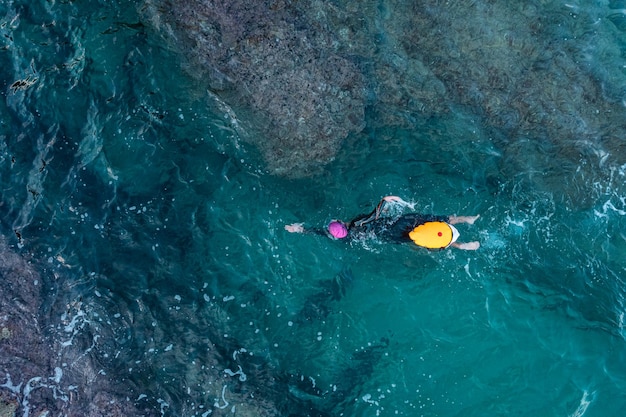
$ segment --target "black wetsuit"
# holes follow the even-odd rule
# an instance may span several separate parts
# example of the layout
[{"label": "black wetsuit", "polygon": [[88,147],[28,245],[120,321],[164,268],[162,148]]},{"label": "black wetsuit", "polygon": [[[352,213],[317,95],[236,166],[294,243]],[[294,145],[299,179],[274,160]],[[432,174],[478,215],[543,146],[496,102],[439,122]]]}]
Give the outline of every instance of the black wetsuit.
[{"label": "black wetsuit", "polygon": [[377,217],[376,209],[373,213],[357,217],[348,224],[348,237],[352,239],[361,239],[369,237],[375,237],[388,242],[399,243],[411,242],[409,234],[413,229],[419,225],[429,222],[437,221],[442,222],[449,222],[449,216],[441,216],[415,213],[411,213],[394,217]]}]

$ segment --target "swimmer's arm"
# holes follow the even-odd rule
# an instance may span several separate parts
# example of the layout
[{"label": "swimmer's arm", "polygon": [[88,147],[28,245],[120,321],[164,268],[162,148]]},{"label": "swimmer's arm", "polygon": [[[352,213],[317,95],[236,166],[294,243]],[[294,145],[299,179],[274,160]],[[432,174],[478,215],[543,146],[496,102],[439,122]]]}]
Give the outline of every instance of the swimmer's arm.
[{"label": "swimmer's arm", "polygon": [[292,223],[294,224],[289,224],[284,226],[285,230],[291,233],[304,233],[305,229],[304,228],[304,224],[302,223]]},{"label": "swimmer's arm", "polygon": [[365,215],[360,215],[353,219],[348,223],[349,227],[353,225],[358,227],[368,223],[378,218],[379,212],[380,207],[381,209],[381,204],[384,204],[383,203],[382,199],[381,201],[377,207],[369,214]]},{"label": "swimmer's arm", "polygon": [[378,219],[382,214],[385,203],[394,202],[406,203],[400,197],[396,196],[384,196],[373,211],[368,215],[363,215],[359,216],[351,221],[350,224],[357,226],[361,226],[374,220]]},{"label": "swimmer's arm", "polygon": [[408,203],[404,201],[404,200],[397,196],[386,196],[381,199],[375,210],[377,217],[379,217],[385,205],[385,203],[395,203],[408,204]]},{"label": "swimmer's arm", "polygon": [[361,215],[351,220],[348,224],[350,226],[354,225],[355,226],[361,226],[370,222],[376,219],[377,217],[377,212],[376,208],[373,212],[367,215]]},{"label": "swimmer's arm", "polygon": [[308,233],[326,236],[328,234],[324,231],[319,229],[314,229],[306,228],[304,227],[304,223],[292,223],[294,224],[289,224],[284,226],[285,230],[291,233]]}]

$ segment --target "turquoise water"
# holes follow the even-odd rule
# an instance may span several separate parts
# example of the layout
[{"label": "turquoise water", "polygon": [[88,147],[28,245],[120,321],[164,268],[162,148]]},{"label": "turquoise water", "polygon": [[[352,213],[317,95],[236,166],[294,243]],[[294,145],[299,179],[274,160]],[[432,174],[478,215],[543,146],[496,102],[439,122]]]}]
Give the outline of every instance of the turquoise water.
[{"label": "turquoise water", "polygon": [[[589,145],[591,158],[570,158],[570,144],[518,136],[502,139],[467,102],[429,116],[412,128],[384,125],[374,114],[364,131],[348,136],[337,158],[314,176],[294,179],[268,174],[257,150],[242,140],[236,114],[215,105],[215,98],[181,69],[183,58],[171,50],[157,31],[144,22],[136,4],[129,2],[11,2],[0,5],[2,107],[0,113],[0,228],[11,250],[28,258],[45,278],[41,321],[61,357],[74,348],[99,372],[88,381],[124,387],[125,399],[152,415],[207,415],[480,416],[488,415],[621,416],[626,408],[626,345],[623,326],[626,266],[624,133],[616,126],[616,141]],[[463,240],[480,240],[481,250],[432,252],[371,241],[349,244],[317,236],[286,234],[284,224],[303,221],[312,226],[370,211],[383,195],[398,194],[422,212],[482,216],[475,224],[458,226]],[[624,83],[620,4],[573,7],[578,17],[611,25],[580,41],[588,72],[604,83],[606,101],[623,101]],[[53,366],[64,370],[58,389],[76,392],[73,364],[52,358]],[[21,412],[28,416],[28,395],[21,391]]]}]

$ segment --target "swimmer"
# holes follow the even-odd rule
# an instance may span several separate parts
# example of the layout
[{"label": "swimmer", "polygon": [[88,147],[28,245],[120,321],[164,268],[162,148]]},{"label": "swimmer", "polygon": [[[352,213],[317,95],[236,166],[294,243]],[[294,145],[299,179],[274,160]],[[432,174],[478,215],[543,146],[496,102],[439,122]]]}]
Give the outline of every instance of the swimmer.
[{"label": "swimmer", "polygon": [[385,196],[370,214],[359,216],[347,223],[339,220],[330,221],[327,230],[313,229],[305,229],[304,223],[295,223],[285,226],[285,230],[292,233],[302,233],[309,232],[329,236],[335,239],[349,239],[358,240],[371,236],[375,236],[385,241],[396,243],[412,242],[418,246],[430,249],[442,249],[452,247],[464,250],[477,250],[480,246],[479,241],[465,242],[457,242],[460,233],[453,225],[462,223],[473,224],[480,216],[442,216],[412,213],[396,216],[385,216],[389,204],[397,203],[409,205],[399,197],[395,196]]}]

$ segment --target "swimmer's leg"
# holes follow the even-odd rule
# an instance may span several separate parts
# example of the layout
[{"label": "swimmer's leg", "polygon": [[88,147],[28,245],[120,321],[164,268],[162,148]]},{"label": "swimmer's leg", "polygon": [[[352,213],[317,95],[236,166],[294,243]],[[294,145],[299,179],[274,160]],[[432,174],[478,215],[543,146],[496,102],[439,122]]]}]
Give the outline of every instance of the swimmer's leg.
[{"label": "swimmer's leg", "polygon": [[448,222],[448,223],[453,224],[463,223],[472,224],[481,216],[479,215],[475,215],[477,216],[450,216]]},{"label": "swimmer's leg", "polygon": [[459,249],[466,250],[476,250],[480,247],[480,243],[477,241],[474,241],[470,242],[463,243],[459,242],[455,242],[451,244],[451,246]]}]

